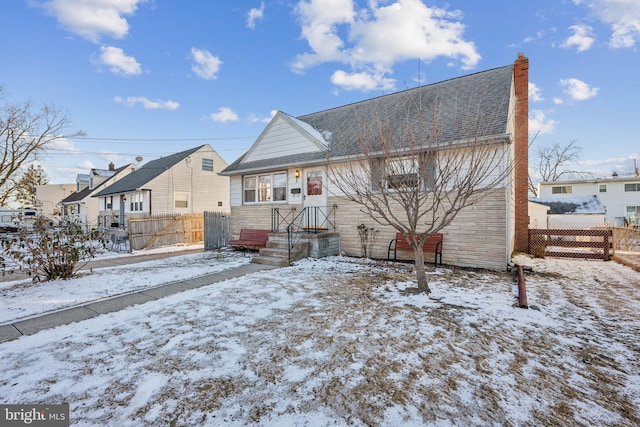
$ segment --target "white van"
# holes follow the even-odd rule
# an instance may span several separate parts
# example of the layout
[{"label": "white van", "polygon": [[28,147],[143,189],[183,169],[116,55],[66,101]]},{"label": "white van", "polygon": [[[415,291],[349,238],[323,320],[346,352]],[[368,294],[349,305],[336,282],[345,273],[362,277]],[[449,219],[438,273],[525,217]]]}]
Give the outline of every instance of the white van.
[{"label": "white van", "polygon": [[40,214],[36,209],[21,209],[13,210],[0,208],[0,231],[17,231],[19,227],[32,224]]}]

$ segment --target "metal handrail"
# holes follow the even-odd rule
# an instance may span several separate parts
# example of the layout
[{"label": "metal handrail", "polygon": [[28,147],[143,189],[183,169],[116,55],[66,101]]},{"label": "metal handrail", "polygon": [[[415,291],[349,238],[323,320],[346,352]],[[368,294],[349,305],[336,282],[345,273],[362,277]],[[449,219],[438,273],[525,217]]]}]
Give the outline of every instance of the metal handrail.
[{"label": "metal handrail", "polygon": [[280,211],[280,208],[272,208],[271,213],[271,230],[274,232],[280,232],[280,227],[284,224],[288,225],[290,221],[290,217],[295,215],[296,208],[294,207],[289,209],[287,213],[283,215]]},{"label": "metal handrail", "polygon": [[[287,232],[288,252],[288,259],[291,260],[291,251],[300,241],[302,237],[301,232],[317,234],[321,231],[328,230],[330,225],[332,230],[336,230],[336,221],[335,212],[338,205],[333,205],[329,211],[329,207],[306,207],[302,209],[286,227]],[[309,224],[310,218],[313,223]],[[321,218],[321,223],[317,220]],[[309,215],[310,211],[313,214]],[[330,219],[332,215],[333,220]],[[323,224],[327,225],[325,228]]]}]

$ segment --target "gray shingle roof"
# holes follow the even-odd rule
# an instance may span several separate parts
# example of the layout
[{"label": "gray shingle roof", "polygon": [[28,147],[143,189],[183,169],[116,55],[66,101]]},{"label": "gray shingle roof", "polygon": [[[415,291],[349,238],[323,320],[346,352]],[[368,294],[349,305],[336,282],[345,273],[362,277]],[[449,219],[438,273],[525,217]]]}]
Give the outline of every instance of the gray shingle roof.
[{"label": "gray shingle roof", "polygon": [[100,197],[115,194],[120,194],[135,191],[142,188],[146,184],[181,161],[207,145],[202,145],[197,147],[177,153],[148,162],[140,168],[121,179],[93,196],[94,197]]},{"label": "gray shingle roof", "polygon": [[409,140],[408,134],[416,141],[428,141],[433,144],[446,144],[471,138],[502,136],[507,133],[513,73],[513,65],[501,67],[390,94],[355,103],[296,117],[317,131],[317,135],[331,135],[331,141],[322,141],[330,146],[330,153],[312,153],[244,163],[242,156],[226,168],[221,174],[231,175],[245,171],[262,169],[326,160],[328,155],[333,158],[357,154],[361,149],[360,141],[365,140],[372,144],[376,143],[382,127],[400,144]]},{"label": "gray shingle roof", "polygon": [[85,188],[79,192],[75,192],[65,198],[61,201],[62,204],[76,202],[78,202],[82,200],[86,197],[93,191],[91,188],[87,187]]},{"label": "gray shingle roof", "polygon": [[97,187],[92,189],[93,188],[87,187],[79,192],[75,192],[65,198],[60,202],[64,204],[69,203],[78,202],[83,200],[93,192],[100,186],[105,185],[114,177],[127,168],[131,166],[131,164],[128,164],[114,170],[109,171],[108,178]]},{"label": "gray shingle roof", "polygon": [[600,201],[596,195],[589,195],[585,196],[563,196],[540,198],[533,198],[529,200],[550,207],[549,214],[605,214],[606,212]]}]

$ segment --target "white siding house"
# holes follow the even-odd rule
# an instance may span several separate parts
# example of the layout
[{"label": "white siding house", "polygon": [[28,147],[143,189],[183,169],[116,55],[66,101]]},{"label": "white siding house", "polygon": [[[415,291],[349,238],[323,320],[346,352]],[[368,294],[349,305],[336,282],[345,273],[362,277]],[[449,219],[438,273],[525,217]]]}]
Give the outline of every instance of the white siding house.
[{"label": "white siding house", "polygon": [[639,225],[640,215],[640,176],[620,177],[615,175],[610,178],[577,180],[566,181],[544,182],[538,183],[538,194],[540,198],[554,197],[561,198],[567,197],[596,195],[605,209],[604,222],[609,225],[621,226],[626,223],[635,225]]}]

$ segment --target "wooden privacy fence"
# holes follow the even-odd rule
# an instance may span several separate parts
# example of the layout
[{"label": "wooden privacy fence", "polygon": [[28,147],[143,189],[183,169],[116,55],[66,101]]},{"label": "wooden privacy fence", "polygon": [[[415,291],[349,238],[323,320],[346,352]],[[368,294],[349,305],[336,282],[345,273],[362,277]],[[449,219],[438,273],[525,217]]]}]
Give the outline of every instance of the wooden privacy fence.
[{"label": "wooden privacy fence", "polygon": [[230,240],[230,218],[229,214],[221,212],[204,212],[204,249],[209,250],[218,249],[227,246]]},{"label": "wooden privacy fence", "polygon": [[[612,230],[599,229],[585,230],[545,229],[529,229],[529,253],[534,255],[545,256],[585,258],[594,259],[602,259],[606,261],[610,259],[612,244],[612,238],[613,234]],[[547,250],[550,248],[570,248],[576,250]]]},{"label": "wooden privacy fence", "polygon": [[195,244],[204,241],[204,214],[193,214],[183,215],[171,214],[169,215],[152,215],[128,216],[128,229],[130,245],[131,250],[150,249],[165,246],[170,246],[180,244]]}]

